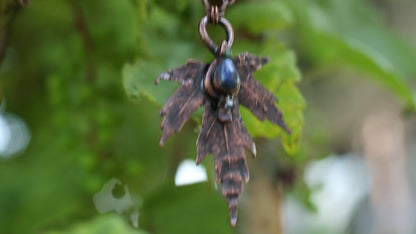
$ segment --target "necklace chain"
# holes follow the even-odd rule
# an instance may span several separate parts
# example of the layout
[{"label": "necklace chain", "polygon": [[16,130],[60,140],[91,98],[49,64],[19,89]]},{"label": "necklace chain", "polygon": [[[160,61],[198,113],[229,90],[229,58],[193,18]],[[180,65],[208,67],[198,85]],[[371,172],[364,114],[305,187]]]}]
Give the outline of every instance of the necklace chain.
[{"label": "necklace chain", "polygon": [[203,0],[204,5],[207,17],[208,16],[209,21],[215,24],[218,24],[221,18],[224,16],[226,8],[230,5],[235,4],[233,3],[237,0],[222,0],[222,4],[220,5],[211,5],[209,2],[209,0]]}]

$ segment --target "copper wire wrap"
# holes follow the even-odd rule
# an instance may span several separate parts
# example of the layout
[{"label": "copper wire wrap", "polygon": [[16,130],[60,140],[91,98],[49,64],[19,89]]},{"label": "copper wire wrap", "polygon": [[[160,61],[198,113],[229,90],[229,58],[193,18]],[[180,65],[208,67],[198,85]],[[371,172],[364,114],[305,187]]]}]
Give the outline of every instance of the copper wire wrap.
[{"label": "copper wire wrap", "polygon": [[202,0],[205,8],[206,14],[208,17],[208,21],[214,23],[214,24],[218,24],[220,20],[220,18],[224,16],[225,11],[228,6],[233,4],[236,1],[234,0],[223,0],[221,5],[211,5],[209,2],[209,0]]}]

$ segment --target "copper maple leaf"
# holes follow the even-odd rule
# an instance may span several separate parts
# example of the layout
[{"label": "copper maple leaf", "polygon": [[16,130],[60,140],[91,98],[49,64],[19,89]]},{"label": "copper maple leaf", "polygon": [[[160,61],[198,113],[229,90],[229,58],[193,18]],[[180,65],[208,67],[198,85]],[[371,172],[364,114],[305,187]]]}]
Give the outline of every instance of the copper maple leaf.
[{"label": "copper maple leaf", "polygon": [[230,111],[231,121],[221,121],[220,118],[222,109],[220,104],[221,100],[210,97],[206,92],[204,86],[204,80],[210,64],[190,59],[184,66],[173,69],[161,74],[156,80],[157,85],[160,80],[172,80],[181,83],[180,87],[169,99],[163,107],[161,111],[162,120],[161,127],[163,131],[160,144],[164,145],[165,141],[175,132],[180,131],[184,124],[200,106],[204,104],[204,111],[202,119],[202,127],[197,142],[197,156],[196,163],[199,164],[208,154],[213,153],[215,160],[216,181],[222,184],[222,193],[227,198],[230,214],[231,224],[235,226],[237,219],[237,211],[238,199],[243,187],[243,180],[246,184],[249,179],[249,173],[246,162],[245,149],[249,150],[255,157],[256,147],[241,118],[238,104],[244,105],[259,119],[263,121],[267,119],[271,122],[283,128],[289,134],[290,130],[285,123],[281,112],[276,106],[277,98],[265,88],[253,77],[253,73],[270,60],[247,53],[242,53],[232,59],[241,81],[241,86],[237,96],[233,98],[233,105]]}]

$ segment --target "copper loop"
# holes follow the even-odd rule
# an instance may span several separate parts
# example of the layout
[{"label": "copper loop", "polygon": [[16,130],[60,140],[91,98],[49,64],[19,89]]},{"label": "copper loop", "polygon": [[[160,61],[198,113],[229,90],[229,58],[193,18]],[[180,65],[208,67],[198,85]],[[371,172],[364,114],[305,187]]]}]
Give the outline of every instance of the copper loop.
[{"label": "copper loop", "polygon": [[[208,34],[206,27],[209,22],[208,16],[206,16],[201,19],[199,26],[199,31],[202,39],[213,54],[218,55],[220,54],[220,50],[216,44],[211,39]],[[232,45],[234,40],[234,34],[233,29],[231,25],[228,20],[223,17],[220,17],[218,23],[219,25],[223,26],[226,32],[227,43],[227,47],[230,49]]]}]

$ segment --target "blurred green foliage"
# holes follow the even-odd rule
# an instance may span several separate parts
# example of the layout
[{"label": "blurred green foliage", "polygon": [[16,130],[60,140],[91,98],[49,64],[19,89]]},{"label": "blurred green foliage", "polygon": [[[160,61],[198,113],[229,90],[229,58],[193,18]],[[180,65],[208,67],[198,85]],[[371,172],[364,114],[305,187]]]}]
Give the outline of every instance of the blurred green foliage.
[{"label": "blurred green foliage", "polygon": [[415,77],[416,71],[414,64],[416,57],[415,49],[388,29],[381,20],[381,16],[369,5],[369,1],[356,0],[346,1],[337,0],[333,1],[307,1],[297,0],[291,2],[293,11],[297,16],[297,43],[308,60],[315,66],[333,67],[341,64],[350,66],[366,73],[373,79],[395,93],[407,106],[411,110],[415,110],[415,103],[414,92],[408,84],[409,79]]},{"label": "blurred green foliage", "polygon": [[62,231],[57,231],[45,232],[48,234],[113,234],[117,233],[130,234],[146,234],[147,232],[142,231],[133,229],[133,228],[128,226],[123,218],[117,215],[111,214],[113,215],[106,215],[100,216],[90,221],[84,223],[76,224],[66,230]]},{"label": "blurred green foliage", "polygon": [[[0,161],[0,226],[3,233],[143,233],[129,227],[118,215],[100,216],[94,207],[92,196],[111,178],[118,178],[128,185],[132,194],[141,202],[139,228],[151,233],[231,233],[225,200],[214,188],[212,159],[206,159],[204,164],[208,169],[210,182],[182,187],[172,187],[175,169],[183,157],[194,158],[198,124],[202,112],[197,112],[194,119],[162,149],[158,145],[160,135],[158,111],[160,107],[179,85],[167,81],[155,87],[154,79],[162,72],[185,63],[189,57],[209,62],[213,58],[202,42],[196,29],[203,14],[202,3],[194,0],[165,1],[159,0],[62,0],[33,0],[29,7],[14,11],[18,6],[15,0],[3,0],[0,4],[0,26],[8,39],[0,70],[0,94],[7,100],[7,111],[21,116],[27,123],[32,133],[32,140],[27,150],[19,157]],[[236,32],[236,39],[233,49],[234,56],[243,51],[271,57],[270,63],[255,74],[259,81],[276,95],[287,122],[293,131],[292,135],[286,135],[276,126],[260,122],[246,110],[242,110],[244,120],[252,136],[273,138],[280,135],[287,155],[296,155],[292,162],[297,168],[311,158],[303,146],[312,140],[307,135],[301,140],[306,103],[296,85],[301,79],[296,57],[307,62],[309,70],[347,66],[360,70],[395,93],[413,110],[415,105],[411,88],[407,84],[411,76],[415,78],[416,69],[412,64],[416,56],[416,51],[388,30],[368,2],[356,0],[313,1],[309,0],[271,0],[267,1],[239,1],[226,13]],[[210,28],[210,35],[219,42],[225,33],[216,28]],[[300,197],[308,203],[308,192],[302,184],[297,191]]]}]

